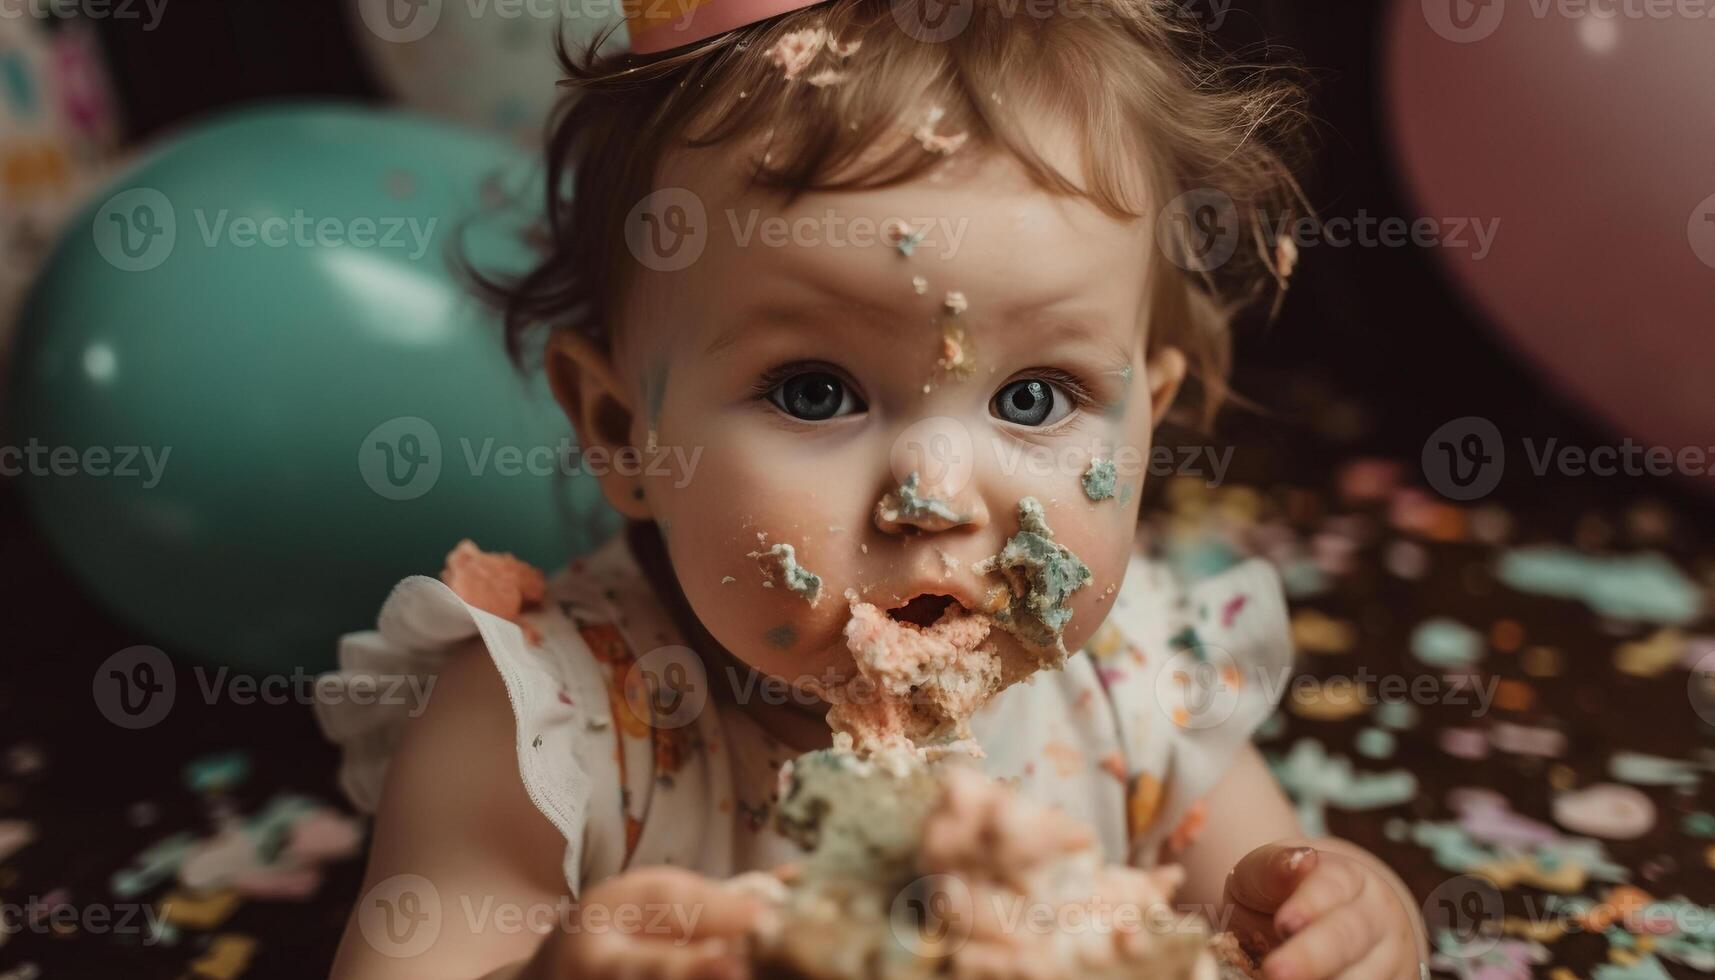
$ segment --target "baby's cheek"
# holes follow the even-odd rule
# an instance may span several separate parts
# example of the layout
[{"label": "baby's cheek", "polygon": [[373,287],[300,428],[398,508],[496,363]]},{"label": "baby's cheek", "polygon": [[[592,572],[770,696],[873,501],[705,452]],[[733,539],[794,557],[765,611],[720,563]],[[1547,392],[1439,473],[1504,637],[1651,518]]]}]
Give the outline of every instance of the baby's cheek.
[{"label": "baby's cheek", "polygon": [[781,677],[824,670],[824,650],[839,641],[846,605],[841,593],[857,580],[850,553],[857,548],[850,519],[829,492],[792,486],[777,473],[770,480],[744,457],[730,456],[711,461],[684,490],[673,493],[658,509],[670,528],[666,535],[676,574],[697,616],[717,641],[746,663]]}]

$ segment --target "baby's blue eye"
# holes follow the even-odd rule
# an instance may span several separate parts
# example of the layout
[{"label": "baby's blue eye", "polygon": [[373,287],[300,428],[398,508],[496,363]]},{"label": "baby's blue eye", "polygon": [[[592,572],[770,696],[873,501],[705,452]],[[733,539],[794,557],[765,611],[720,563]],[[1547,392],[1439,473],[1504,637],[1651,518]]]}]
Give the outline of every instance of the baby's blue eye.
[{"label": "baby's blue eye", "polygon": [[1069,414],[1074,405],[1073,399],[1050,382],[1039,378],[1024,378],[1005,385],[994,397],[990,407],[996,417],[1015,424],[1037,427],[1057,422]]},{"label": "baby's blue eye", "polygon": [[793,417],[807,421],[821,421],[858,411],[862,406],[840,378],[827,372],[812,371],[791,376],[770,391],[767,396],[773,404]]}]

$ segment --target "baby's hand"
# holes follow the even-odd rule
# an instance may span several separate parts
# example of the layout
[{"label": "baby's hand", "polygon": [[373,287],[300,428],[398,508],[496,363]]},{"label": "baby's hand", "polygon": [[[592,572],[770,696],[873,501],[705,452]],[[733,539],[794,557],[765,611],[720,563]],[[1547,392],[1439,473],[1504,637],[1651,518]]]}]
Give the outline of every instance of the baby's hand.
[{"label": "baby's hand", "polygon": [[1413,914],[1402,902],[1396,885],[1367,860],[1330,849],[1273,844],[1254,849],[1231,871],[1226,884],[1226,905],[1233,915],[1230,927],[1247,949],[1267,953],[1261,964],[1266,980],[1416,980],[1420,976],[1418,931]]},{"label": "baby's hand", "polygon": [[572,929],[551,935],[518,980],[744,980],[750,973],[742,942],[764,910],[758,897],[725,887],[700,875],[673,867],[651,867],[621,874],[588,891]]}]

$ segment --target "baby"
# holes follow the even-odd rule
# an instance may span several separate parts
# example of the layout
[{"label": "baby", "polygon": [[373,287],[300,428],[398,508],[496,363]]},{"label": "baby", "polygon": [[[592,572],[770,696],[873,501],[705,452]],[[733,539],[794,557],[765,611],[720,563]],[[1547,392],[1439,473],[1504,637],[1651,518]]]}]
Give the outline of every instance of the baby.
[{"label": "baby", "polygon": [[[1179,901],[1240,938],[1269,980],[1417,978],[1422,932],[1404,886],[1373,857],[1344,841],[1306,838],[1249,740],[1291,663],[1280,587],[1266,564],[1251,563],[1187,589],[1133,548],[1151,433],[1190,381],[1209,416],[1222,397],[1232,311],[1287,278],[1294,256],[1260,231],[1294,196],[1278,151],[1298,112],[1293,90],[1205,63],[1177,7],[1138,0],[941,4],[933,0],[715,0],[632,6],[630,54],[565,56],[570,96],[552,124],[546,258],[519,282],[502,284],[513,351],[536,350],[580,440],[627,532],[547,581],[520,564],[460,547],[440,580],[409,578],[386,600],[376,629],[341,643],[342,675],[434,674],[436,695],[419,717],[404,705],[328,708],[322,723],[345,746],[344,786],[377,820],[367,879],[332,972],[339,978],[745,977],[755,970],[746,945],[771,925],[763,891],[727,881],[754,870],[793,879],[804,842],[780,831],[781,771],[793,757],[836,744],[863,755],[976,756],[980,771],[1065,814],[1107,861],[1145,870],[1172,861]],[[964,975],[1007,976],[1018,967],[992,955]]]}]

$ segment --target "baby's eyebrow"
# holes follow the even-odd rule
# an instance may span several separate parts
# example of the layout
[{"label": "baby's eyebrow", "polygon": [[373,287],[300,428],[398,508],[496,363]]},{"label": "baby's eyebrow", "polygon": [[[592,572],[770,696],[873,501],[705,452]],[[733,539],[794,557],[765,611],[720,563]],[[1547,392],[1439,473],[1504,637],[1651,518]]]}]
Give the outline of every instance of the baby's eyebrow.
[{"label": "baby's eyebrow", "polygon": [[854,321],[864,321],[881,327],[896,328],[902,314],[856,299],[838,299],[824,302],[771,304],[743,308],[734,317],[735,322],[720,331],[704,350],[704,357],[721,355],[737,348],[744,341],[768,330],[799,329],[818,326],[828,328],[844,326]]}]

